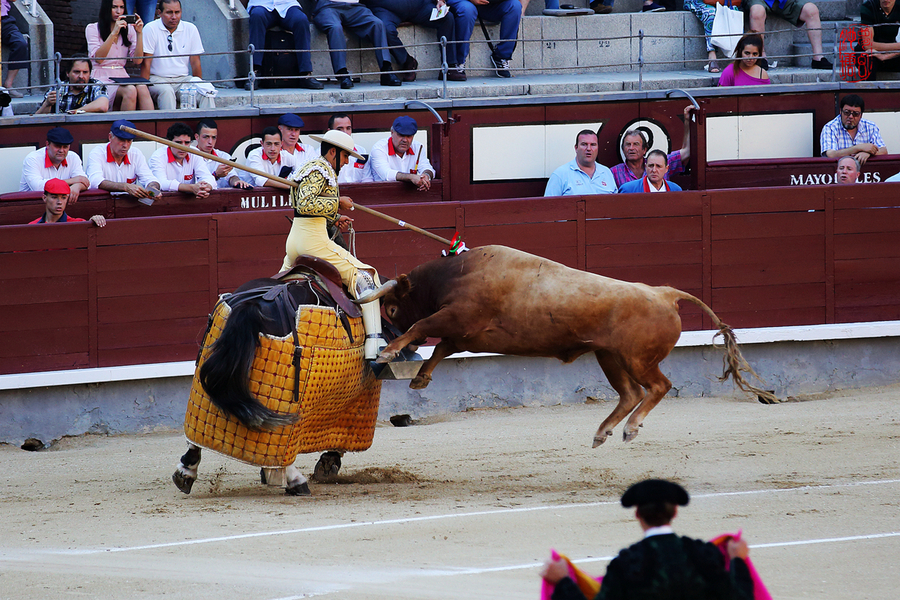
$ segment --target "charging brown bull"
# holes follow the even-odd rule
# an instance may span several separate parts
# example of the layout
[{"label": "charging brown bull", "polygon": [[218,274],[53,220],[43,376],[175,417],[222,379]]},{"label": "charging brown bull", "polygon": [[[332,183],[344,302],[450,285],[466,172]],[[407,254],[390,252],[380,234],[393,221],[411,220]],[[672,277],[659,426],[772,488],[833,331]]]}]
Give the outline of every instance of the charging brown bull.
[{"label": "charging brown bull", "polygon": [[631,413],[623,432],[625,442],[634,438],[645,417],[671,388],[671,383],[659,369],[659,363],[670,353],[682,333],[677,301],[687,300],[701,307],[712,319],[724,339],[725,352],[723,381],[730,376],[740,389],[757,394],[764,403],[779,402],[772,394],[748,384],[742,373],[756,375],[740,353],[732,328],[725,324],[700,299],[677,289],[621,281],[577,270],[543,258],[503,246],[485,246],[457,255],[428,262],[386,283],[359,302],[381,298],[385,313],[404,333],[384,349],[377,362],[389,362],[408,344],[422,343],[427,337],[441,338],[430,359],[425,362],[409,386],[414,389],[427,387],[436,364],[451,354],[464,351],[540,357],[555,357],[567,364],[587,352],[593,352],[610,383],[620,396],[617,406],[601,424],[594,437],[593,448],[603,443],[618,423]]}]

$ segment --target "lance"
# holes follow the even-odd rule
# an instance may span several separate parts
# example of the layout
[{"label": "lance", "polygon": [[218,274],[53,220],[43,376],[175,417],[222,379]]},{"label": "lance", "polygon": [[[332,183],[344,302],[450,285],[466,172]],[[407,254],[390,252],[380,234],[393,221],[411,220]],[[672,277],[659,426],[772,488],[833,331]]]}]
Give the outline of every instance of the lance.
[{"label": "lance", "polygon": [[[292,187],[299,187],[299,183],[255,169],[251,167],[204,152],[194,147],[178,143],[126,126],[121,126],[121,130],[142,138],[162,144],[183,151],[187,152],[208,160],[212,160],[283,184]],[[450,247],[454,247],[454,242],[421,228],[386,214],[362,205],[354,203],[353,209],[357,209],[387,221],[435,240]]]}]

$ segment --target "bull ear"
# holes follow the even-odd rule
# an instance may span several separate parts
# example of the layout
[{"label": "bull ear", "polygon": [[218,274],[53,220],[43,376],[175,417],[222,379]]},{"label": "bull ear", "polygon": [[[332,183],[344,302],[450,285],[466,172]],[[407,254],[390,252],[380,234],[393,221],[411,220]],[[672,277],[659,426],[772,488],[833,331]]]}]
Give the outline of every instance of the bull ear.
[{"label": "bull ear", "polygon": [[397,298],[402,298],[408,296],[412,286],[407,275],[402,274],[396,278],[397,285],[394,289],[394,293]]}]

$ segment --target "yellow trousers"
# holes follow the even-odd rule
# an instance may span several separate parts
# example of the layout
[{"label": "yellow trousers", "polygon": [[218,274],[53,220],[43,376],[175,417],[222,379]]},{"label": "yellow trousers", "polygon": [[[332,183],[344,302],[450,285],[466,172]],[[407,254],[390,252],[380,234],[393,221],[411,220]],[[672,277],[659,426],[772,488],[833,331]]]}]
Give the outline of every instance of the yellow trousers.
[{"label": "yellow trousers", "polygon": [[343,283],[354,297],[356,293],[356,275],[359,270],[367,271],[373,276],[376,286],[381,284],[378,275],[374,268],[360,261],[349,252],[328,238],[327,232],[326,221],[325,217],[298,217],[294,216],[292,227],[286,242],[286,255],[282,270],[290,269],[297,257],[303,254],[310,255],[320,258],[330,263],[338,269]]}]

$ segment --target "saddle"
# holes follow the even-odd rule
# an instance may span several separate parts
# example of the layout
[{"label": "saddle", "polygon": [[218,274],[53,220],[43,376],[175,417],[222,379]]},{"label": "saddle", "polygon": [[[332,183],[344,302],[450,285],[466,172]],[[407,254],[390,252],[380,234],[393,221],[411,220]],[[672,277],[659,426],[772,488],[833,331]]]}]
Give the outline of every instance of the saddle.
[{"label": "saddle", "polygon": [[316,277],[319,282],[324,285],[333,299],[350,318],[357,318],[361,316],[361,312],[358,306],[348,296],[343,285],[339,271],[330,263],[317,257],[309,255],[300,255],[295,261],[291,269],[276,274],[271,278],[282,281],[287,281],[299,275]]}]

